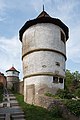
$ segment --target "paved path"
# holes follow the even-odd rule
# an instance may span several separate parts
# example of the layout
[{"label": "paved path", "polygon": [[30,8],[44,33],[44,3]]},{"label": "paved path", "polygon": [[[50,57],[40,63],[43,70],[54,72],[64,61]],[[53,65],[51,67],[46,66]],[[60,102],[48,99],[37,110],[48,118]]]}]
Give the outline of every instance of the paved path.
[{"label": "paved path", "polygon": [[4,102],[0,103],[0,120],[25,120],[25,116],[24,113],[18,103],[14,95],[15,94],[11,94],[13,93],[7,91],[7,89],[5,89],[4,93],[3,97],[4,95],[3,100],[3,101]]}]

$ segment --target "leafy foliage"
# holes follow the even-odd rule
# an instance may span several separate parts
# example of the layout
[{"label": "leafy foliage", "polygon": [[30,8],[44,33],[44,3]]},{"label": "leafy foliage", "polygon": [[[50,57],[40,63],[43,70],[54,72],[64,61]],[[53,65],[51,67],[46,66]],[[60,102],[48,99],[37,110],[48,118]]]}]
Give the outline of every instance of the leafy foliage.
[{"label": "leafy foliage", "polygon": [[62,117],[62,112],[61,112],[59,107],[57,106],[53,106],[55,107],[51,107],[53,108],[49,111],[53,114],[51,115],[57,117],[58,116]]},{"label": "leafy foliage", "polygon": [[67,100],[65,104],[70,112],[75,115],[78,116],[80,116],[80,101],[78,100],[79,101],[71,100]]},{"label": "leafy foliage", "polygon": [[80,97],[80,93],[79,95],[80,91],[79,93],[80,89],[80,73],[77,71],[76,71],[72,73],[68,70],[66,70],[66,80],[65,84],[67,89],[65,90],[67,90],[71,93],[76,95],[74,96],[78,95],[76,96]]},{"label": "leafy foliage", "polygon": [[56,94],[57,95],[61,98],[64,99],[70,99],[75,96],[72,94],[67,90],[65,90],[59,89]]},{"label": "leafy foliage", "polygon": [[77,90],[76,88],[75,95],[78,96],[80,99],[80,88],[78,88]]},{"label": "leafy foliage", "polygon": [[46,92],[48,93],[45,93],[46,96],[55,98],[56,99],[62,99],[57,95],[53,95],[53,94]]}]

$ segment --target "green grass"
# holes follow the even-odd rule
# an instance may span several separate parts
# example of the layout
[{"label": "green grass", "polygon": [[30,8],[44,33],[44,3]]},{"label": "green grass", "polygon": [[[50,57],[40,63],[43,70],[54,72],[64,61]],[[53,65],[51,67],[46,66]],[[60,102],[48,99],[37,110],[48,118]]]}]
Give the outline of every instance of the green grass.
[{"label": "green grass", "polygon": [[[53,113],[55,111],[49,111],[44,108],[32,105],[26,104],[23,99],[23,96],[19,94],[15,94],[15,95],[17,99],[25,114],[26,118],[26,120],[65,120],[59,115],[54,113],[56,113],[57,112]],[[56,110],[56,109],[55,108],[55,110]]]}]

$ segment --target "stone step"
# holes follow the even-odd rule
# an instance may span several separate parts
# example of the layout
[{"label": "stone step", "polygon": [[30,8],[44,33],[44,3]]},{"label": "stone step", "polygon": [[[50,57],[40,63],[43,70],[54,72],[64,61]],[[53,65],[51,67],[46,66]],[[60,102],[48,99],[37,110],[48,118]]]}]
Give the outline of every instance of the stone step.
[{"label": "stone step", "polygon": [[3,103],[3,107],[7,107],[7,103]]},{"label": "stone step", "polygon": [[0,108],[3,108],[3,103],[0,103]]},{"label": "stone step", "polygon": [[12,101],[13,100],[17,100],[15,99],[17,98],[13,97],[8,98]]},{"label": "stone step", "polygon": [[0,117],[0,120],[5,120],[5,117]]},{"label": "stone step", "polygon": [[7,103],[7,107],[10,107],[10,103]]},{"label": "stone step", "polygon": [[10,120],[10,113],[7,113],[5,119],[6,120]]},{"label": "stone step", "polygon": [[10,115],[21,115],[25,113],[22,111],[20,112],[13,113]]},{"label": "stone step", "polygon": [[5,120],[5,114],[0,113],[0,120]]},{"label": "stone step", "polygon": [[27,120],[24,118],[14,118],[16,119],[11,119],[14,120]]},{"label": "stone step", "polygon": [[20,106],[19,105],[18,103],[10,103],[10,107],[16,106]]},{"label": "stone step", "polygon": [[14,94],[9,94],[9,96],[14,96]]},{"label": "stone step", "polygon": [[11,119],[13,120],[17,119],[21,119],[20,120],[25,118],[25,115],[24,114],[20,115],[14,114],[16,115],[11,115]]}]

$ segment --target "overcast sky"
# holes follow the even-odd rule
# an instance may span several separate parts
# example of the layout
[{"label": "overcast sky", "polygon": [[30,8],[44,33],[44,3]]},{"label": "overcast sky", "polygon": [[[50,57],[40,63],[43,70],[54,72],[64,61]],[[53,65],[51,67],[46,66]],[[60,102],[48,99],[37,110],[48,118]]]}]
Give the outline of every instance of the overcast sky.
[{"label": "overcast sky", "polygon": [[45,10],[48,14],[54,18],[55,17],[61,19],[69,28],[70,33],[69,34],[69,38],[67,42],[67,57],[66,68],[72,71],[72,72],[77,70],[78,71],[80,72],[80,33],[80,0],[22,0],[24,1],[18,0],[0,0],[0,72],[4,72],[3,73],[13,65],[14,65],[15,68],[21,72],[20,74],[20,78],[22,78],[22,69],[21,50],[21,43],[19,40],[19,31],[20,29],[27,20],[36,18],[40,13],[42,11],[42,7],[44,3],[45,9]]}]

